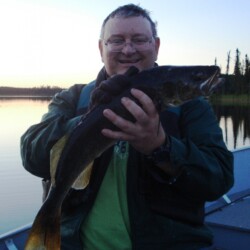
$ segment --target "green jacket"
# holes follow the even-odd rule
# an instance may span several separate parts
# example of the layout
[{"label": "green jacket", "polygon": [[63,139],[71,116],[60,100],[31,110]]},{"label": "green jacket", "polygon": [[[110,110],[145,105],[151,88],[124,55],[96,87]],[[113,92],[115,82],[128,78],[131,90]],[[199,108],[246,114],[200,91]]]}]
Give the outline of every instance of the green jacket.
[{"label": "green jacket", "polygon": [[[153,250],[174,249],[199,249],[210,244],[212,240],[211,233],[204,224],[204,202],[215,200],[228,191],[233,184],[233,157],[231,152],[227,150],[222,137],[222,133],[212,109],[208,102],[202,98],[197,98],[175,108],[170,108],[162,112],[160,116],[164,129],[171,139],[170,162],[175,166],[184,168],[181,175],[174,179],[148,161],[144,156],[130,146],[127,175],[127,186],[128,204],[131,227],[133,249]],[[86,109],[90,90],[93,83],[82,89],[83,85],[74,85],[69,89],[57,94],[49,105],[49,111],[43,117],[41,123],[31,126],[21,138],[21,153],[24,167],[33,174],[49,180],[49,152],[53,145],[67,132],[73,129]],[[112,149],[109,149],[95,161],[90,182],[87,188],[82,191],[72,190],[64,202],[61,232],[63,249],[82,249],[79,235],[79,229],[82,222],[87,215],[94,201],[112,154]]]}]

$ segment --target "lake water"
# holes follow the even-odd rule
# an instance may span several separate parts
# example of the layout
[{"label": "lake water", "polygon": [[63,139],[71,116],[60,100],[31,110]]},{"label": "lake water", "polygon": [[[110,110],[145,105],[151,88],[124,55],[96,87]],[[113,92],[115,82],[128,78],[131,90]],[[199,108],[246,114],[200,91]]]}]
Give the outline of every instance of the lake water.
[{"label": "lake water", "polygon": [[[41,117],[47,110],[48,100],[40,99],[12,99],[0,98],[0,115],[1,119],[0,128],[0,212],[0,234],[31,222],[35,216],[42,203],[42,194],[41,179],[31,175],[22,166],[20,154],[20,137],[30,125],[40,122]],[[223,134],[229,149],[232,149],[250,145],[250,107],[218,107],[214,107],[219,120],[220,125],[223,130]]]}]

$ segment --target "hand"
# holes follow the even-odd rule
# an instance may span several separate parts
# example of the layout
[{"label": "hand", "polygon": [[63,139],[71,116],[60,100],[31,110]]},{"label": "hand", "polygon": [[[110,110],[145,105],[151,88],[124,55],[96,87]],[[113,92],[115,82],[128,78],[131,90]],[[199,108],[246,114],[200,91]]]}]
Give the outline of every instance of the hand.
[{"label": "hand", "polygon": [[159,115],[155,106],[152,100],[143,92],[137,89],[132,89],[131,93],[138,101],[142,105],[139,105],[135,102],[130,99],[125,97],[121,100],[126,109],[134,116],[136,120],[135,123],[126,120],[119,116],[109,109],[104,110],[103,115],[108,119],[117,127],[122,131],[115,131],[107,129],[102,130],[103,135],[116,140],[125,140],[129,142],[135,149],[144,154],[149,154],[155,149],[163,144],[165,140],[165,133],[159,119]]},{"label": "hand", "polygon": [[119,95],[123,90],[127,89],[130,85],[130,76],[132,76],[138,73],[140,71],[135,67],[133,66],[128,69],[124,75],[116,75],[106,80],[102,81],[98,87],[94,90],[91,96],[90,107],[91,108],[99,104],[103,104],[111,102],[112,98],[115,96]]}]

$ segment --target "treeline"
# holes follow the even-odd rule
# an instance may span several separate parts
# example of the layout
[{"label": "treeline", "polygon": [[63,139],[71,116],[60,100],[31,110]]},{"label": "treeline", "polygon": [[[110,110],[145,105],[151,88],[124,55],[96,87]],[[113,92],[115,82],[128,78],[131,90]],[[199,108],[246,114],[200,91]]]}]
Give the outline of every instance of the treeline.
[{"label": "treeline", "polygon": [[0,96],[34,96],[49,97],[54,96],[54,95],[62,90],[62,88],[56,87],[44,86],[40,86],[42,87],[25,88],[9,87],[0,87]]},{"label": "treeline", "polygon": [[[237,47],[235,57],[234,70],[232,75],[229,75],[229,68],[231,59],[230,54],[230,50],[227,55],[227,59],[226,74],[224,75],[223,76],[226,80],[224,85],[222,89],[222,93],[225,94],[234,94],[238,95],[243,94],[250,94],[250,64],[249,59],[247,53],[245,56],[243,60],[241,60],[240,54],[241,54],[238,48]],[[216,65],[216,60],[215,63]]]}]

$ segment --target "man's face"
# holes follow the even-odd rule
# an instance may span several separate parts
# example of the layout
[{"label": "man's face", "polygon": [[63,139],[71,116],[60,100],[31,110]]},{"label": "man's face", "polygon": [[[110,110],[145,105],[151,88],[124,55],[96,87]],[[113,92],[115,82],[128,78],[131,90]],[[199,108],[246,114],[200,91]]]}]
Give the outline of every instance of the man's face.
[{"label": "man's face", "polygon": [[[120,18],[116,17],[108,20],[105,26],[103,34],[103,38],[99,42],[99,46],[101,57],[108,75],[111,76],[115,74],[124,74],[131,65],[136,66],[140,71],[146,69],[153,67],[154,63],[157,59],[158,52],[160,44],[159,38],[152,38],[152,32],[151,27],[149,22],[146,18],[140,17]],[[147,49],[142,51],[136,50],[130,42],[138,37],[146,37],[153,42],[147,44]],[[124,40],[127,43],[120,52],[114,52],[104,43],[116,38]]]}]

